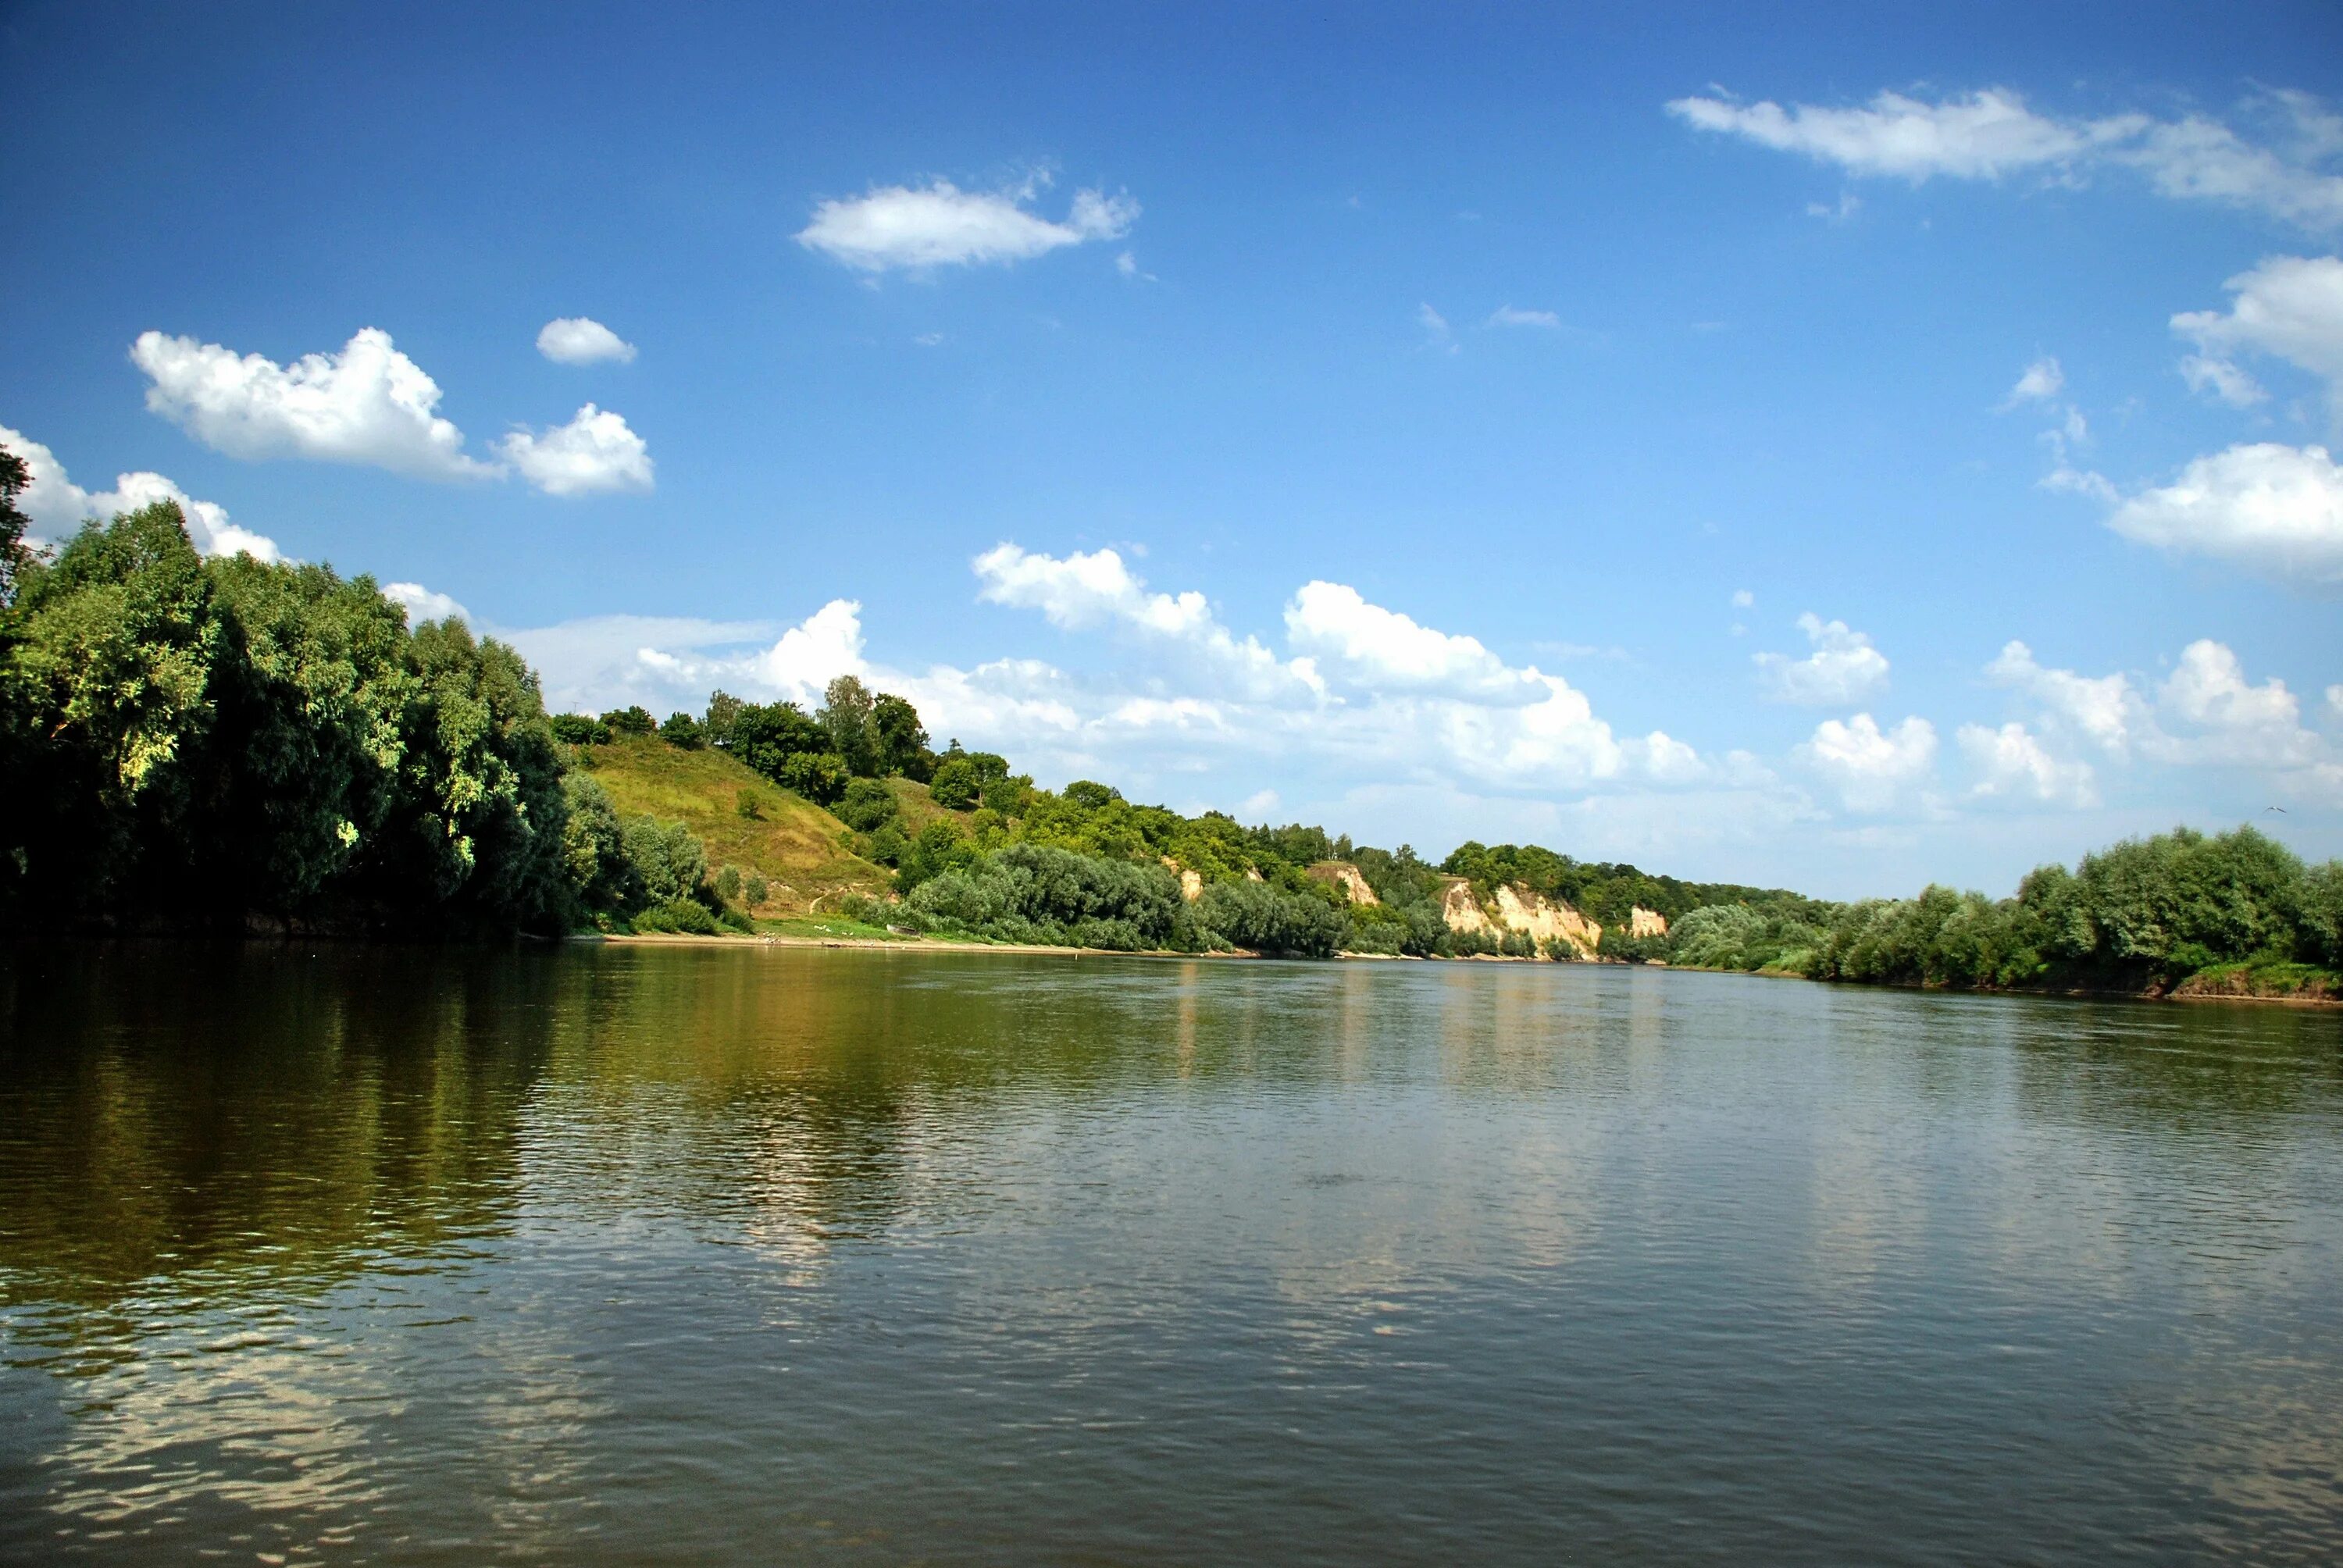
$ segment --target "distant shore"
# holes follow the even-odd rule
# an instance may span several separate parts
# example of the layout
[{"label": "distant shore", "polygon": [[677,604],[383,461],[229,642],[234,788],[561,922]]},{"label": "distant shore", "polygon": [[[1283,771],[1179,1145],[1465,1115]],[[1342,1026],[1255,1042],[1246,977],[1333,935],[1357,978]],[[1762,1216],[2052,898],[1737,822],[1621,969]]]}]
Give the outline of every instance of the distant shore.
[{"label": "distant shore", "polygon": [[[895,951],[1106,958],[1258,960],[1266,955],[1241,950],[1184,952],[1170,950],[1139,950],[953,940],[920,937],[891,940],[877,938],[809,936],[768,933],[710,936],[678,933],[641,933],[620,935],[580,935],[568,940],[612,945],[755,946],[804,949],[854,949]],[[2135,991],[2082,989],[1991,989],[1908,986],[1860,986],[1855,989],[1910,990],[1953,995],[2183,1002],[2237,1002],[2318,1009],[2343,1008],[2343,995],[2264,994],[2247,990],[2190,990],[2186,981],[2169,990]],[[1645,965],[1600,964],[1595,967],[1636,967],[1704,974],[1748,974],[1755,978],[1806,981],[1810,978],[1784,970],[1747,971],[1654,963]],[[1400,955],[1344,951],[1333,955],[1337,960],[1411,963],[1435,961]],[[1547,963],[1549,960],[1475,955],[1437,961],[1457,963]]]}]

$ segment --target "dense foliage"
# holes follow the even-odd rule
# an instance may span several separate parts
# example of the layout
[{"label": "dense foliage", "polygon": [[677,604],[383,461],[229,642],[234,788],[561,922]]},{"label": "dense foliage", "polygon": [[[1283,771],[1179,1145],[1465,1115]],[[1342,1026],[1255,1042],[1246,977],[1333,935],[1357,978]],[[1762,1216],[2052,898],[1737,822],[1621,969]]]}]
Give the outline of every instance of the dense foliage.
[{"label": "dense foliage", "polygon": [[1739,970],[1775,969],[1826,980],[1952,987],[2157,990],[2236,966],[2271,974],[2282,989],[2315,971],[2343,970],[2343,863],[2307,867],[2291,852],[2249,827],[2212,837],[2184,828],[2089,855],[2073,870],[2052,864],[2029,874],[2014,898],[1996,900],[1934,885],[1915,898],[1816,907],[1797,913],[1732,904],[1694,910],[1674,924],[1664,955],[1678,964]]},{"label": "dense foliage", "polygon": [[450,620],[416,626],[365,577],[344,580],[326,567],[198,557],[176,507],[166,502],[85,528],[47,560],[12,552],[0,652],[0,911],[10,925],[236,930],[250,924],[436,932],[558,931],[586,922],[624,920],[647,895],[615,813],[569,783],[532,673],[513,649]]}]

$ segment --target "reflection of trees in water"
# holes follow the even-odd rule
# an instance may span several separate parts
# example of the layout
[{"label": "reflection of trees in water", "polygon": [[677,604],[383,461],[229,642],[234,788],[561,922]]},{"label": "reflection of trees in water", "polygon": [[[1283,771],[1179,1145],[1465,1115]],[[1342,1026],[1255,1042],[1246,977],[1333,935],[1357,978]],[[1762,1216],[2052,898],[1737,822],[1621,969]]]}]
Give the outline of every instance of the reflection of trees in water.
[{"label": "reflection of trees in water", "polygon": [[517,1113],[547,1055],[550,970],[504,956],[406,950],[126,944],[99,949],[21,950],[10,957],[0,1111],[0,1299],[98,1307],[178,1287],[206,1297],[343,1278],[375,1253],[425,1253],[498,1228],[514,1201]]}]

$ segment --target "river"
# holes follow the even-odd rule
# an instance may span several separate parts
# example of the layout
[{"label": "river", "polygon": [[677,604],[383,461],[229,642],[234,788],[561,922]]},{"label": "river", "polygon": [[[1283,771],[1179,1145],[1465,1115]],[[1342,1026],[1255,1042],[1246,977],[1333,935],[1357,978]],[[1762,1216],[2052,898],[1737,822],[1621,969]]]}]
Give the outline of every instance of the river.
[{"label": "river", "polygon": [[2298,1010],[1927,995],[1585,965],[1192,961],[671,946],[491,952],[132,944],[16,950],[0,963],[0,1551],[7,1563],[1898,1563],[2333,1561],[2343,1556],[2343,1017]]}]

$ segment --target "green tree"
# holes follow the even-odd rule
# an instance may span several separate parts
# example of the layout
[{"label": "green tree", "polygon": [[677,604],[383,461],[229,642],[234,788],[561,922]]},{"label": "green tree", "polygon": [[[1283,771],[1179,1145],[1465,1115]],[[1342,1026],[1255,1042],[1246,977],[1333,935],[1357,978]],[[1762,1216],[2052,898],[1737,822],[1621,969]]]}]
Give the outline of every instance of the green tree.
[{"label": "green tree", "polygon": [[840,799],[852,776],[844,759],[832,752],[794,752],[783,759],[778,781],[812,802],[827,806]]},{"label": "green tree", "polygon": [[669,745],[684,750],[698,750],[705,744],[705,736],[699,720],[688,712],[679,711],[671,714],[659,727],[659,735]]},{"label": "green tree", "polygon": [[623,830],[626,856],[641,883],[646,900],[652,905],[673,904],[692,900],[699,893],[708,871],[704,847],[684,823],[662,821],[648,815],[628,820]]},{"label": "green tree", "polygon": [[19,455],[0,447],[0,611],[15,603],[18,578],[29,553],[24,542],[30,520],[18,506],[18,498],[30,484],[29,467]]},{"label": "green tree", "polygon": [[871,710],[871,729],[878,756],[879,771],[898,774],[924,781],[932,772],[935,760],[929,748],[929,738],[912,704],[897,695],[880,693],[874,699]]},{"label": "green tree", "polygon": [[973,765],[964,756],[946,759],[936,769],[930,782],[930,796],[938,805],[955,811],[971,811],[980,800],[982,785]]},{"label": "green tree", "polygon": [[880,758],[874,718],[875,698],[857,677],[844,674],[832,679],[826,688],[824,705],[814,717],[828,735],[828,749],[840,758],[854,777],[870,777],[880,772]]}]

